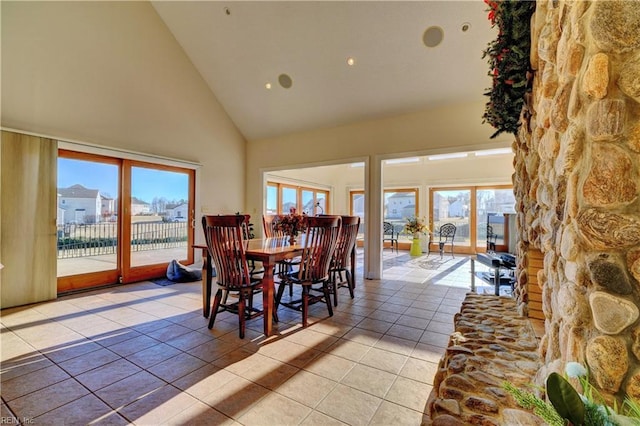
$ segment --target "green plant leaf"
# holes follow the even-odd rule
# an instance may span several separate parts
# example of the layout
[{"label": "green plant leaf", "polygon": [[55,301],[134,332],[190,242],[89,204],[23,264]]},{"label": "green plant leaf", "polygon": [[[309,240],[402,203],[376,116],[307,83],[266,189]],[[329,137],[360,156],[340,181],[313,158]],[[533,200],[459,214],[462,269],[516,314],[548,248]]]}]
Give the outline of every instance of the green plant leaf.
[{"label": "green plant leaf", "polygon": [[568,382],[560,375],[554,372],[549,375],[546,382],[547,395],[550,401],[560,416],[568,420],[575,426],[582,425],[584,422],[585,411],[584,404],[579,395],[572,385]]}]

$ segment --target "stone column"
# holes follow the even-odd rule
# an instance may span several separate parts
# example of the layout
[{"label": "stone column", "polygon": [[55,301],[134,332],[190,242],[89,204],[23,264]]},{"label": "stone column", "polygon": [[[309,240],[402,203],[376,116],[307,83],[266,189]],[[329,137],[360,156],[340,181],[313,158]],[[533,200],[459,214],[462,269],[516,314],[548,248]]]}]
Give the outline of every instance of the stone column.
[{"label": "stone column", "polygon": [[[545,365],[537,375],[541,383],[551,371],[563,371],[565,362],[578,361],[589,366],[592,381],[607,398],[622,397],[625,393],[640,399],[640,325],[638,321],[640,296],[640,1],[539,1],[532,22],[532,42],[531,63],[535,72],[532,96],[514,147],[516,153],[514,178],[520,239],[518,251],[521,262],[526,262],[529,246],[544,252],[544,268],[537,277],[542,289],[546,331],[539,350]],[[526,287],[527,273],[519,272],[519,293]],[[523,308],[527,293],[518,295]]]}]

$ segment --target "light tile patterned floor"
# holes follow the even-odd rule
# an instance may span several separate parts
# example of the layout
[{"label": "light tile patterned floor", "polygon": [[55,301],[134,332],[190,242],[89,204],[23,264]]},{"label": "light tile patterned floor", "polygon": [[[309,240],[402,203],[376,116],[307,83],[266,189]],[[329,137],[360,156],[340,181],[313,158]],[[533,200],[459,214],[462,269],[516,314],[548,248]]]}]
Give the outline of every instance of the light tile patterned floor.
[{"label": "light tile patterned floor", "polygon": [[238,339],[237,317],[226,312],[219,315],[213,330],[208,330],[201,312],[200,282],[162,286],[147,282],[64,296],[55,301],[1,311],[1,415],[4,422],[12,416],[27,424],[122,424],[153,425],[166,424],[321,425],[342,424],[363,425],[420,425],[438,362],[453,330],[453,317],[470,286],[470,263],[466,257],[446,258],[441,262],[424,262],[425,257],[412,258],[406,253],[395,254],[385,249],[384,280],[363,280],[360,255],[355,299],[349,298],[347,289],[341,289],[339,305],[330,319],[324,304],[312,306],[310,327],[300,328],[300,313],[281,308],[277,335],[267,339],[261,334],[262,318],[249,321],[245,340]]}]

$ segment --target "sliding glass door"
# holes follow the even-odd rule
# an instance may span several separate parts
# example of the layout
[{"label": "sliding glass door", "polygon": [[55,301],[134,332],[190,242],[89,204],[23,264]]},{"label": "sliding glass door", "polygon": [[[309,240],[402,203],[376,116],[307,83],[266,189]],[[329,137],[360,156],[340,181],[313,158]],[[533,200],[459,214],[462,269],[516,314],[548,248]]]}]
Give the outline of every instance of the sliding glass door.
[{"label": "sliding glass door", "polygon": [[457,227],[453,246],[456,252],[473,254],[486,251],[488,245],[487,241],[488,229],[495,235],[493,242],[497,245],[499,250],[505,250],[508,243],[508,229],[504,215],[514,212],[515,199],[513,193],[512,187],[507,185],[481,187],[479,186],[452,188],[431,188],[430,193],[431,210],[430,215],[430,227],[433,233],[433,243],[438,241],[438,230],[444,223],[452,223]]},{"label": "sliding glass door", "polygon": [[121,198],[120,191],[121,161],[117,159],[89,154],[59,150],[58,163],[57,196],[57,272],[59,292],[118,282],[121,272],[119,249],[121,237],[118,207],[118,202]]},{"label": "sliding glass door", "polygon": [[62,292],[103,285],[130,282],[162,276],[166,273],[167,264],[173,259],[188,263],[193,263],[193,226],[194,174],[192,170],[63,150],[59,150],[58,164],[57,237],[57,261],[58,291]]},{"label": "sliding glass door", "polygon": [[123,229],[128,243],[124,250],[124,258],[128,260],[128,267],[123,274],[125,281],[135,281],[146,278],[151,270],[153,275],[159,275],[166,271],[167,264],[172,260],[182,260],[192,264],[192,248],[194,222],[193,193],[193,171],[189,170],[138,162],[125,161],[125,180],[130,191],[125,201],[128,207],[124,209],[128,226]]}]

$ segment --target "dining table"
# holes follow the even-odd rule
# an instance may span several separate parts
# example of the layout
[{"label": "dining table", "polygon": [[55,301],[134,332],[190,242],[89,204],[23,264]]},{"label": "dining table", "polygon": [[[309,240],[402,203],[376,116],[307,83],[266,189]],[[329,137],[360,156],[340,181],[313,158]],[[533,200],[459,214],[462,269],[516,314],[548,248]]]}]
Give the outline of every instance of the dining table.
[{"label": "dining table", "polygon": [[[301,255],[303,251],[306,236],[300,235],[295,243],[289,243],[289,237],[276,237],[260,239],[250,239],[245,241],[245,251],[246,259],[261,262],[265,271],[262,280],[264,332],[265,336],[271,336],[273,328],[274,300],[275,289],[274,276],[274,270],[276,263],[287,259],[291,259]],[[202,271],[203,316],[208,318],[210,314],[211,304],[213,270],[212,259],[206,245],[194,244],[193,248],[202,250],[202,256],[203,260]]]}]

